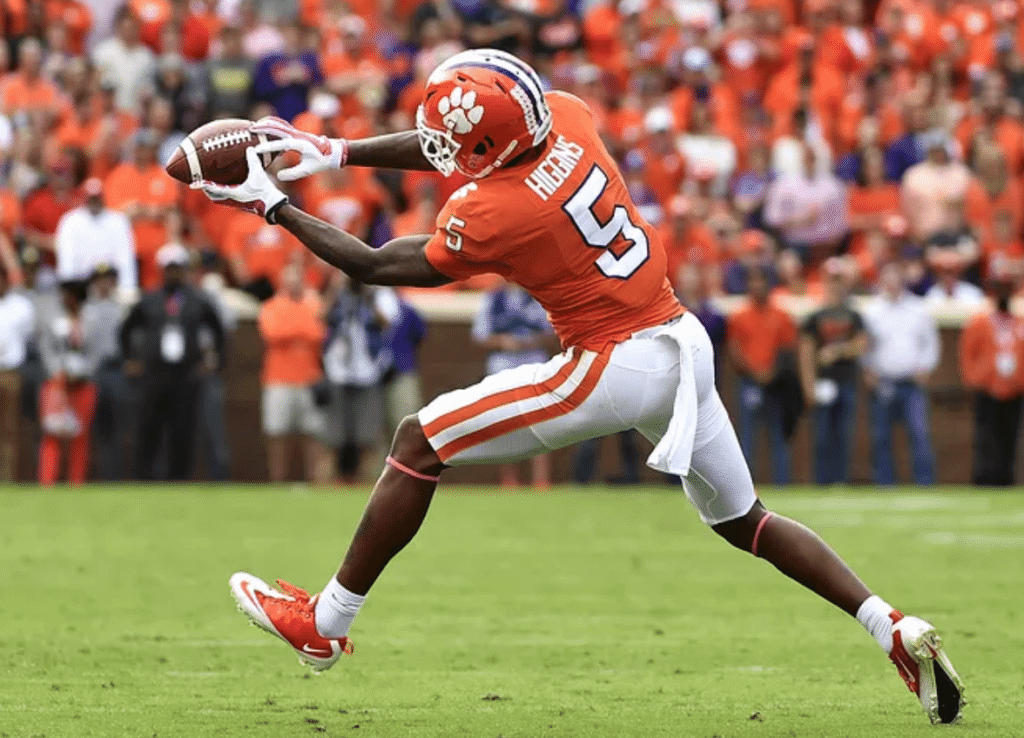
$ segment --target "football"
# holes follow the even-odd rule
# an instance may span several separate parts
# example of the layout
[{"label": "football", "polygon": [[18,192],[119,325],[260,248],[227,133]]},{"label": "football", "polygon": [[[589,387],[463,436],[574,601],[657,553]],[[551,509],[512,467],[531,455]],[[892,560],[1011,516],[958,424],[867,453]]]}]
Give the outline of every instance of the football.
[{"label": "football", "polygon": [[[246,148],[268,141],[268,136],[251,132],[251,121],[240,119],[220,119],[208,123],[191,132],[174,151],[164,167],[169,175],[179,181],[188,184],[198,180],[206,180],[226,185],[235,185],[243,183],[249,173],[245,155]],[[268,167],[277,155],[276,153],[261,154],[263,166]]]}]

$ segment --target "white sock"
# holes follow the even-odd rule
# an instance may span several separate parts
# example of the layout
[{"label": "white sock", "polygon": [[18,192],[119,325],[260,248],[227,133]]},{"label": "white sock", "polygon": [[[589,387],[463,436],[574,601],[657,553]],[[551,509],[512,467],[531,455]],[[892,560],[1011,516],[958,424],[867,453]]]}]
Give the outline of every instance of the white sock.
[{"label": "white sock", "polygon": [[336,578],[332,577],[321,593],[315,607],[315,624],[319,633],[326,638],[340,638],[347,635],[354,619],[358,613],[365,600],[365,596],[352,593],[339,583]]},{"label": "white sock", "polygon": [[875,639],[883,650],[888,654],[892,648],[892,631],[893,623],[890,617],[893,607],[876,595],[872,595],[861,604],[857,611],[856,618]]}]

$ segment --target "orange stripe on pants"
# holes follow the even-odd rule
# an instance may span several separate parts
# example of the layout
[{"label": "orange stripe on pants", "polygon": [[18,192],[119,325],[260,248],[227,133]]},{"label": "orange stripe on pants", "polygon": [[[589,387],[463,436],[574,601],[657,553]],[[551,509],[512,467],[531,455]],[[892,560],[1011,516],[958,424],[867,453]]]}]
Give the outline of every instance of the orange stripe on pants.
[{"label": "orange stripe on pants", "polygon": [[[611,346],[597,356],[578,387],[565,399],[546,407],[500,421],[456,439],[435,451],[443,463],[463,450],[495,439],[503,435],[565,415],[579,407],[589,396],[597,385],[608,363],[611,352]],[[555,383],[547,392],[557,388],[564,379]],[[536,396],[546,394],[546,392],[535,392],[527,396]],[[547,383],[540,385],[533,385],[529,388],[538,388]],[[514,392],[527,388],[517,388]],[[578,358],[573,363],[578,363]]]},{"label": "orange stripe on pants", "polygon": [[546,394],[557,388],[570,376],[582,359],[582,351],[574,349],[574,356],[556,374],[540,383],[507,389],[482,398],[466,406],[451,411],[435,419],[422,428],[428,439],[453,426],[496,408],[517,401]]}]

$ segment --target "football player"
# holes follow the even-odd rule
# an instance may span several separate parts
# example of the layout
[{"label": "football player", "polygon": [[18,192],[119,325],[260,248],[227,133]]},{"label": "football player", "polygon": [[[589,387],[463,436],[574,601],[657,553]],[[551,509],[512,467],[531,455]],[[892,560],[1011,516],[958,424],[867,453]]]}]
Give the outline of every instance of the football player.
[{"label": "football player", "polygon": [[[314,671],[326,670],[353,647],[347,633],[366,595],[388,562],[413,538],[422,523],[443,470],[452,466],[513,461],[632,427],[655,444],[648,465],[682,478],[685,493],[705,523],[732,545],[772,562],[778,569],[856,618],[886,651],[933,722],[953,722],[962,713],[963,687],[930,623],[904,615],[871,592],[822,539],[801,524],[767,510],[755,493],[750,473],[715,386],[712,343],[700,323],[679,304],[666,277],[666,254],[655,230],[641,218],[584,102],[569,94],[545,91],[536,72],[521,60],[501,51],[480,49],[462,52],[440,65],[427,80],[414,131],[350,141],[313,136],[272,117],[256,122],[255,129],[278,139],[247,150],[249,178],[237,187],[198,182],[211,199],[256,213],[287,229],[320,257],[362,283],[430,287],[491,271],[523,287],[545,307],[566,351],[550,361],[498,373],[469,388],[444,394],[403,422],[338,574],[316,596],[278,579],[280,590],[243,571],[231,576],[230,587],[242,610],[257,624],[288,643]],[[263,170],[258,153],[298,151],[302,161],[278,175],[285,182],[335,167],[355,166],[460,172],[471,180],[445,203],[432,234],[397,238],[377,250],[294,207]]]}]

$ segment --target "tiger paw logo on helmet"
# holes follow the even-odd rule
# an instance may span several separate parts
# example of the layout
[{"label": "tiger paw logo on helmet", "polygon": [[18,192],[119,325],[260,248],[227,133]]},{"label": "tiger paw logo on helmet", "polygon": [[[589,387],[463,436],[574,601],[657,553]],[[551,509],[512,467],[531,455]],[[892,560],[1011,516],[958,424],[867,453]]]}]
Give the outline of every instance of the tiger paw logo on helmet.
[{"label": "tiger paw logo on helmet", "polygon": [[473,90],[464,93],[461,87],[456,86],[448,96],[441,98],[438,104],[438,111],[443,117],[442,119],[447,128],[457,134],[465,134],[470,132],[476,124],[480,122],[484,113],[484,107],[476,104],[477,93]]}]

